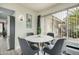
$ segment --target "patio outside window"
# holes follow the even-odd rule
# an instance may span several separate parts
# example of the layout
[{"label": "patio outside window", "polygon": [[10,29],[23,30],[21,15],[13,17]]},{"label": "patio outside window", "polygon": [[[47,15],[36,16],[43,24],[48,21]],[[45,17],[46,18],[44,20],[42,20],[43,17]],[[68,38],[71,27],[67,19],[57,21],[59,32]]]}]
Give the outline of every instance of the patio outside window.
[{"label": "patio outside window", "polygon": [[46,24],[45,28],[45,32],[53,32],[55,36],[56,37],[60,37],[60,38],[64,37],[68,37],[70,39],[78,39],[79,37],[79,7],[74,7],[76,8],[73,8],[66,10],[58,12],[48,16],[44,17],[45,18],[44,22],[45,20],[45,26]]},{"label": "patio outside window", "polygon": [[69,16],[68,17],[68,23],[69,27],[68,25],[69,30],[68,28],[68,34],[69,38],[78,39],[79,37],[79,7],[77,7],[75,8],[69,9],[68,12]]}]

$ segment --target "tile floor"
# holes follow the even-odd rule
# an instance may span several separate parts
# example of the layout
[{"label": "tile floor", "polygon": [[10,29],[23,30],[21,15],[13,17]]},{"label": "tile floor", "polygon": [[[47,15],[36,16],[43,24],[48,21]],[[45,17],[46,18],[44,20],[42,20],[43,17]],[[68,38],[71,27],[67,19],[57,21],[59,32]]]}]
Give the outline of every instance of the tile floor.
[{"label": "tile floor", "polygon": [[0,55],[18,55],[19,53],[18,49],[17,51],[13,50],[9,50],[7,49],[7,45],[6,38],[3,38],[1,35],[0,38]]}]

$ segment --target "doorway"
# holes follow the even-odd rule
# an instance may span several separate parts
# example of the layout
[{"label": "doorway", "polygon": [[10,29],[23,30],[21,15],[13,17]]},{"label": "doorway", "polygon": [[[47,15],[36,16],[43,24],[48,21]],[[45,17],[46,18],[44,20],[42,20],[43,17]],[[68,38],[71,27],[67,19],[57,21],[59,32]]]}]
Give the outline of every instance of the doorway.
[{"label": "doorway", "polygon": [[15,49],[15,17],[13,16],[15,12],[12,10],[7,9],[2,7],[0,7],[0,36],[1,34],[0,41],[0,52],[2,52],[3,53],[9,49],[9,50],[14,49]]},{"label": "doorway", "polygon": [[2,36],[4,38],[8,37],[7,36],[7,32],[6,28],[7,30],[6,24],[7,26],[6,21],[7,20],[2,20],[4,21],[0,21],[0,36]]}]

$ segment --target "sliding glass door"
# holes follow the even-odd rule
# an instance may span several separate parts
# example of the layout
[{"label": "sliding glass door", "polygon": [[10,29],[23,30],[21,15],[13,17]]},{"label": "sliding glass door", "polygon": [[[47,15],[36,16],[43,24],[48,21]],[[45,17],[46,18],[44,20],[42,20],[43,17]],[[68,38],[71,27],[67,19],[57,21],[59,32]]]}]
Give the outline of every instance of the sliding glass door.
[{"label": "sliding glass door", "polygon": [[44,17],[45,28],[44,26],[45,30],[45,33],[49,32],[53,32],[55,37],[59,38],[58,37],[60,38],[65,37],[69,39],[78,39],[79,37],[79,7],[75,7],[75,8],[68,9],[63,11],[57,12],[51,15],[52,16],[49,15]]},{"label": "sliding glass door", "polygon": [[68,37],[72,39],[78,39],[79,37],[79,8],[77,7],[73,8],[68,10],[68,16],[69,14],[68,19],[68,29],[69,27],[68,32]]},{"label": "sliding glass door", "polygon": [[[54,21],[54,22],[53,26],[54,24],[53,29],[54,34],[57,34],[54,36],[58,37],[62,38],[60,37],[66,37],[67,35],[67,31],[66,26],[67,28],[66,24],[67,16],[67,11],[66,10],[64,11],[58,12],[54,14],[52,14]],[[57,29],[57,33],[56,31]]]}]

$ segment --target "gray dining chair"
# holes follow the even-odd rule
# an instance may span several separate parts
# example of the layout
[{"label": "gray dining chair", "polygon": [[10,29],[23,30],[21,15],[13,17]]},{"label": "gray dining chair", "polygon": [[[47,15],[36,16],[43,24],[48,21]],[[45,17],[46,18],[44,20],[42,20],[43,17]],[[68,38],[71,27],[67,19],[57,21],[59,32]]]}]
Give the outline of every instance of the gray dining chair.
[{"label": "gray dining chair", "polygon": [[48,36],[54,37],[54,33],[47,33],[47,35],[50,35]]},{"label": "gray dining chair", "polygon": [[46,52],[47,53],[51,55],[61,55],[62,49],[64,42],[65,39],[61,39],[57,40],[57,41],[52,49],[46,48],[43,49],[45,55]]},{"label": "gray dining chair", "polygon": [[28,35],[26,36],[30,36],[35,34],[31,32],[26,34]]},{"label": "gray dining chair", "polygon": [[[47,35],[53,37],[54,39],[54,33],[49,32],[48,34],[47,32]],[[50,43],[49,42],[45,42],[45,44],[50,45]],[[51,44],[53,41],[52,39]]]},{"label": "gray dining chair", "polygon": [[33,50],[25,39],[18,38],[19,40],[20,47],[23,55],[35,55],[33,54],[38,53],[39,50]]},{"label": "gray dining chair", "polygon": [[[38,47],[38,43],[36,43],[28,41],[28,42],[30,46],[33,50],[38,50],[39,48]],[[26,34],[28,35],[26,36],[31,36],[35,34],[31,32]],[[35,45],[36,45],[36,46],[35,47]]]}]

